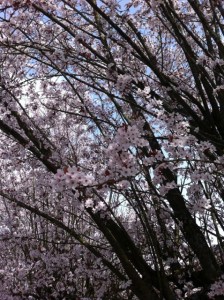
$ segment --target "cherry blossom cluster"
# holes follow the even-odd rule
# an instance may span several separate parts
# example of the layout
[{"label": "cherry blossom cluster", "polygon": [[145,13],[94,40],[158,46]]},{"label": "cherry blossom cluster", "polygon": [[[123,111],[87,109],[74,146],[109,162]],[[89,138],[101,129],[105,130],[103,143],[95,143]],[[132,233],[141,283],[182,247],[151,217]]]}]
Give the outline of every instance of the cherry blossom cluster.
[{"label": "cherry blossom cluster", "polygon": [[90,186],[94,184],[94,179],[92,175],[87,174],[83,172],[78,168],[74,167],[67,167],[69,168],[59,169],[58,168],[57,172],[54,177],[53,185],[59,192],[67,187],[70,188],[75,189],[79,187],[85,187]]},{"label": "cherry blossom cluster", "polygon": [[222,275],[216,282],[212,284],[210,288],[210,293],[209,291],[208,295],[210,299],[215,299],[215,296],[223,296],[224,294],[224,275]]},{"label": "cherry blossom cluster", "polygon": [[[100,182],[97,182],[92,174],[87,174],[78,168],[74,167],[70,167],[58,170],[54,177],[53,185],[58,191],[66,188],[66,187],[74,189],[81,187],[93,186],[98,184],[107,183],[107,180],[113,179],[117,177],[117,179],[122,178],[127,178],[136,175],[138,171],[138,167],[136,163],[135,152],[136,152],[135,147],[141,147],[148,146],[148,142],[143,138],[141,137],[141,133],[136,125],[130,126],[124,125],[118,129],[117,133],[114,138],[112,143],[110,143],[106,153],[109,158],[106,171],[101,171],[102,175],[101,176]],[[122,181],[119,186],[128,186],[126,182]]]},{"label": "cherry blossom cluster", "polygon": [[136,158],[135,156],[136,152],[135,147],[143,147],[148,146],[148,142],[143,138],[141,137],[141,133],[139,129],[136,125],[124,125],[119,128],[112,142],[109,146],[107,150],[107,154],[109,158],[108,166],[111,171],[115,174],[119,175],[122,177],[128,177],[135,176],[138,171],[138,167],[136,163]]}]

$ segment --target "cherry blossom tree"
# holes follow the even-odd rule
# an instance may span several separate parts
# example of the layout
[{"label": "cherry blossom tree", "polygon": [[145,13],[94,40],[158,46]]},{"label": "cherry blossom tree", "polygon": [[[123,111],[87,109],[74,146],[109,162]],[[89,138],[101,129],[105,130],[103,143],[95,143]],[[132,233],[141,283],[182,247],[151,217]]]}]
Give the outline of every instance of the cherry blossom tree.
[{"label": "cherry blossom tree", "polygon": [[224,225],[223,221],[224,181],[224,6],[222,0],[132,0],[128,1],[104,0],[1,0],[0,5],[0,160],[1,169],[0,190],[0,287],[1,299],[125,299],[155,300],[196,299],[224,299]]}]

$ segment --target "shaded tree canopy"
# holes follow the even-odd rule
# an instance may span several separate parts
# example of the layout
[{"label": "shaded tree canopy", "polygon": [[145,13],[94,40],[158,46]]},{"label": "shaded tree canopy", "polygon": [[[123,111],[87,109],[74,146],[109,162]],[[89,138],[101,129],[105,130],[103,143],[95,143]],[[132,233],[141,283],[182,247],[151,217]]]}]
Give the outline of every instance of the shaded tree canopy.
[{"label": "shaded tree canopy", "polygon": [[0,164],[1,168],[0,189],[0,299],[83,299],[127,300],[224,299],[223,207],[224,193],[223,181],[224,167],[224,8],[222,0],[132,0],[128,1],[104,0],[3,0],[0,4]]}]

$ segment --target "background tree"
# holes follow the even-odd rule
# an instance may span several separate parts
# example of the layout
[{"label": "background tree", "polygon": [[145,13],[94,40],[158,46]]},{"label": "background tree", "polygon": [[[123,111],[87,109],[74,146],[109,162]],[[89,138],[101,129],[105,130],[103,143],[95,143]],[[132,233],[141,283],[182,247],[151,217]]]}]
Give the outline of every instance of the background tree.
[{"label": "background tree", "polygon": [[120,2],[115,1],[33,0],[16,1],[6,0],[0,4],[0,54],[1,68],[0,81],[1,93],[0,100],[1,116],[0,120],[1,200],[1,291],[5,299],[91,299],[224,299],[223,269],[223,214],[224,120],[223,116],[224,64],[223,23],[224,9],[222,1],[207,0],[159,1],[152,0]]}]

